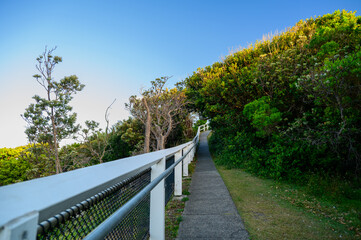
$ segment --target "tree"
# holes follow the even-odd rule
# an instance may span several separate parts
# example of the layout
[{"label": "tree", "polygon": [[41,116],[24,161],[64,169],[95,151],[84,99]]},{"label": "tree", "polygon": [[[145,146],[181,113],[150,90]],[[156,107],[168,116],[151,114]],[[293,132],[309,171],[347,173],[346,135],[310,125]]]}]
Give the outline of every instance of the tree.
[{"label": "tree", "polygon": [[297,181],[306,177],[308,172],[344,176],[348,178],[358,178],[361,170],[361,106],[361,67],[360,37],[361,18],[353,12],[337,11],[332,14],[299,22],[293,27],[269,40],[258,42],[228,56],[221,62],[199,69],[191,76],[186,79],[186,93],[194,110],[198,112],[204,117],[209,118],[213,133],[210,142],[210,147],[218,156],[219,162],[232,167],[241,167],[260,175]]},{"label": "tree", "polygon": [[55,66],[63,61],[61,57],[52,55],[56,48],[49,50],[46,48],[42,55],[37,58],[37,63],[36,67],[39,72],[40,73],[33,76],[40,85],[45,89],[46,96],[41,98],[38,94],[33,97],[36,103],[31,103],[22,116],[28,125],[25,131],[30,142],[43,143],[47,143],[53,155],[55,162],[56,173],[62,172],[62,168],[60,163],[58,149],[59,143],[64,139],[69,137],[78,131],[80,126],[76,122],[76,113],[72,113],[72,108],[69,104],[75,94],[83,89],[84,85],[80,83],[77,76],[73,75],[64,78],[59,81],[55,81],[52,76]]},{"label": "tree", "polygon": [[112,127],[109,139],[108,149],[104,157],[104,161],[111,161],[122,158],[141,153],[144,147],[144,127],[143,123],[139,120],[134,118],[129,117],[127,120],[119,121]]},{"label": "tree", "polygon": [[179,119],[176,122],[175,116],[176,116],[185,110],[186,100],[184,92],[179,89],[175,88],[169,90],[166,88],[164,88],[165,84],[169,77],[165,77],[159,79],[159,78],[152,82],[152,90],[156,92],[156,96],[153,100],[153,104],[151,106],[151,114],[152,118],[151,131],[154,135],[157,141],[157,150],[164,149],[168,138],[172,131],[183,119]]},{"label": "tree", "polygon": [[149,152],[150,135],[152,133],[157,142],[156,150],[164,149],[169,135],[179,122],[175,120],[175,116],[185,111],[186,99],[184,92],[179,86],[172,89],[165,88],[165,84],[170,77],[160,77],[151,82],[152,85],[150,89],[142,92],[142,98],[140,99],[135,96],[130,96],[129,102],[126,106],[134,117],[142,121],[145,126],[144,152]]},{"label": "tree", "polygon": [[146,153],[150,152],[150,139],[151,129],[150,131],[151,125],[151,118],[149,106],[148,102],[151,100],[147,93],[148,92],[144,92],[142,93],[143,97],[142,99],[136,98],[138,97],[134,95],[129,98],[129,104],[125,103],[126,107],[136,119],[140,120],[144,125],[145,130],[144,137],[144,146],[143,150],[145,154]]},{"label": "tree", "polygon": [[107,148],[109,144],[109,139],[110,135],[109,130],[109,110],[116,100],[116,98],[107,108],[105,112],[105,116],[106,126],[105,131],[104,133],[100,132],[103,130],[99,128],[99,123],[92,120],[90,122],[89,120],[85,121],[86,128],[82,129],[80,133],[80,135],[83,139],[83,144],[88,151],[90,152],[91,156],[96,158],[96,160],[100,162],[98,163],[103,163],[103,158],[106,152]]}]

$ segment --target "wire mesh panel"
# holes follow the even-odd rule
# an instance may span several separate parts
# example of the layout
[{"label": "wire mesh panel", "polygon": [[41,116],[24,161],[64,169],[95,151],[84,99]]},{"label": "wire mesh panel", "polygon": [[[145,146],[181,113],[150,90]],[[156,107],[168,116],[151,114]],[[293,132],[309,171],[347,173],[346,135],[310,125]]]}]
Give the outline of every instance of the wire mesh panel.
[{"label": "wire mesh panel", "polygon": [[[165,179],[165,203],[166,205],[171,198],[174,192],[174,169],[173,169],[171,174]],[[166,159],[166,169],[168,168],[174,163],[175,159],[174,155]]]},{"label": "wire mesh panel", "polygon": [[[147,170],[117,184],[94,196],[39,224],[37,239],[41,240],[46,239],[82,239],[130,199],[143,188],[150,183],[150,169]],[[149,197],[146,197],[139,205],[108,235],[106,239],[143,239],[148,234],[149,228]]]},{"label": "wire mesh panel", "polygon": [[146,239],[149,235],[149,223],[150,201],[150,195],[149,195],[141,201],[134,210],[133,210],[109,233],[104,239],[111,240],[126,239],[124,240],[131,239]]}]

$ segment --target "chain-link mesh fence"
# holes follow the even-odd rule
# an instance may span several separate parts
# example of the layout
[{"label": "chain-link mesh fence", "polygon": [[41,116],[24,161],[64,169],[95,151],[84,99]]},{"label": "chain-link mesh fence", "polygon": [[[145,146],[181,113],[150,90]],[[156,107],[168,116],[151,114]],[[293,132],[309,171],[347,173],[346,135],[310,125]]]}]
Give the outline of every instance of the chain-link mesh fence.
[{"label": "chain-link mesh fence", "polygon": [[[130,199],[138,193],[142,189],[150,183],[150,168],[140,173],[111,187],[100,193],[70,208],[43,222],[38,225],[38,232],[37,239],[41,240],[50,239],[82,239]],[[144,239],[148,235],[149,229],[149,219],[150,199],[148,195],[126,218],[121,221],[119,225],[109,233],[106,239]]]},{"label": "chain-link mesh fence", "polygon": [[[168,203],[172,196],[174,192],[174,169],[173,169],[171,174],[166,178],[165,179],[165,205]],[[174,155],[166,159],[166,169],[170,167],[175,162],[175,158]]]},{"label": "chain-link mesh fence", "polygon": [[144,239],[148,238],[149,234],[149,223],[150,201],[150,194],[139,203],[135,209],[134,209],[104,238],[107,240],[112,240],[125,239],[123,240],[132,239]]}]

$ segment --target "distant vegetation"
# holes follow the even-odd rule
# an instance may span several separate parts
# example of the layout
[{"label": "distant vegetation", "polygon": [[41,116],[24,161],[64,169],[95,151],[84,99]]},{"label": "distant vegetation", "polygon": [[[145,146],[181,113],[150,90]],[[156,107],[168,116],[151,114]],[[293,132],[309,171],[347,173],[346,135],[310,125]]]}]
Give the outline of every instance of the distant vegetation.
[{"label": "distant vegetation", "polygon": [[[136,96],[131,96],[129,99],[129,104],[126,105],[133,117],[141,121],[144,125],[145,130],[144,139],[144,145],[143,152],[148,153],[151,148],[157,150],[165,149],[169,138],[174,128],[181,123],[186,124],[188,129],[183,134],[189,137],[193,136],[193,131],[188,131],[192,129],[192,121],[190,118],[190,113],[186,110],[187,101],[182,84],[177,84],[175,88],[171,89],[167,89],[165,85],[170,77],[160,77],[151,82],[151,88],[146,90],[142,90],[140,99]],[[151,147],[151,141],[152,137],[156,142],[156,146]]]},{"label": "distant vegetation", "polygon": [[62,62],[62,58],[58,56],[53,56],[53,52],[57,49],[55,48],[49,50],[45,46],[45,51],[36,59],[37,61],[36,69],[38,70],[38,74],[32,75],[45,91],[45,98],[38,95],[32,96],[36,103],[31,103],[22,116],[23,118],[28,124],[25,132],[28,138],[31,143],[48,143],[44,145],[50,153],[51,156],[54,156],[55,162],[56,173],[62,172],[62,169],[59,156],[58,146],[62,140],[71,136],[79,131],[80,125],[76,124],[76,120],[77,114],[71,112],[72,108],[69,104],[75,94],[83,89],[84,85],[79,82],[77,76],[73,75],[69,76],[57,81],[52,76],[52,75],[56,65]]},{"label": "distant vegetation", "polygon": [[[90,120],[85,121],[85,126],[81,127],[76,121],[77,114],[72,112],[71,101],[74,95],[84,87],[75,75],[56,81],[52,76],[55,66],[62,62],[62,57],[52,55],[56,48],[49,50],[45,49],[44,53],[37,58],[37,69],[39,73],[33,76],[45,91],[45,98],[38,95],[33,96],[35,103],[31,103],[22,116],[28,124],[26,132],[29,141],[28,145],[15,148],[0,148],[0,186],[55,174],[122,158],[146,152],[153,151],[177,145],[190,140],[195,135],[192,127],[193,121],[190,113],[185,107],[187,103],[182,85],[178,84],[172,90],[165,87],[168,77],[159,78],[151,82],[152,87],[142,92],[141,99],[134,96],[130,97],[130,102],[127,106],[133,117],[110,126],[108,116],[112,103],[105,111],[106,128],[102,130],[97,122]],[[66,138],[78,139],[76,143],[59,147],[61,141]]]},{"label": "distant vegetation", "polygon": [[[361,197],[360,183],[361,157],[361,19],[353,12],[337,11],[317,18],[300,21],[293,27],[278,35],[268,37],[228,56],[222,61],[198,70],[184,81],[185,89],[178,83],[174,89],[164,88],[167,77],[156,79],[148,90],[142,91],[140,99],[133,95],[127,106],[133,117],[110,126],[106,116],[107,128],[101,131],[97,122],[86,121],[86,127],[81,129],[75,122],[77,116],[71,114],[68,104],[72,97],[65,94],[71,84],[80,91],[83,87],[74,75],[49,85],[55,95],[57,90],[67,98],[62,101],[52,101],[35,96],[36,104],[30,105],[26,112],[35,116],[31,121],[37,128],[28,128],[27,132],[31,144],[15,149],[0,148],[0,181],[1,185],[70,170],[175,145],[191,138],[193,133],[190,112],[194,111],[211,120],[213,132],[210,142],[211,149],[217,156],[217,163],[232,168],[241,168],[260,176],[297,183],[309,187],[310,192],[320,195],[326,193],[333,197],[344,195],[352,199]],[[61,121],[70,125],[69,135],[78,137],[79,142],[59,148],[58,141],[65,136],[58,125],[56,134],[50,129]],[[62,114],[55,115],[54,124],[50,124],[52,117],[50,106],[61,108],[62,103],[69,118],[62,118]],[[56,65],[62,58],[44,52],[43,59],[37,59],[38,63],[47,58]],[[35,74],[37,81],[45,85],[49,77]],[[181,110],[172,106],[168,101],[173,101]],[[48,115],[39,114],[45,109]],[[167,107],[171,113],[162,112]]]},{"label": "distant vegetation", "polygon": [[[95,131],[91,132],[86,140],[79,138],[79,142],[63,146],[59,150],[59,157],[62,170],[64,172],[101,163],[99,156],[103,154],[102,162],[106,162],[138,154],[143,152],[144,138],[144,125],[138,120],[130,117],[129,119],[117,122],[109,129],[108,134],[99,128]],[[48,147],[46,143],[35,143],[15,148],[0,148],[0,186],[46,176],[56,174],[54,155]],[[166,147],[170,147],[189,140],[193,137],[193,130],[188,128],[185,121],[174,128],[168,139]],[[151,138],[152,151],[156,149],[156,142],[155,138]],[[76,134],[82,134],[81,131]],[[104,141],[105,137],[108,140]]]},{"label": "distant vegetation", "polygon": [[337,11],[332,14],[300,21],[293,27],[282,33],[265,39],[228,56],[222,61],[198,70],[185,80],[187,97],[191,100],[193,109],[211,120],[213,134],[210,140],[210,147],[217,157],[217,163],[232,168],[242,168],[259,176],[288,181],[308,186],[311,193],[318,195],[325,194],[336,199],[342,195],[350,199],[361,199],[360,181],[361,161],[361,17],[355,15],[355,12]]}]

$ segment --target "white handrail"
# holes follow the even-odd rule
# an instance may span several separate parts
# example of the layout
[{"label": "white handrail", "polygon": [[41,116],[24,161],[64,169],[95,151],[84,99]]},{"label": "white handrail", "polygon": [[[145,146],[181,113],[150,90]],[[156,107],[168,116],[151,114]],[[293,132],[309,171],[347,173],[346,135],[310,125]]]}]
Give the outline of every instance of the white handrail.
[{"label": "white handrail", "polygon": [[[193,141],[171,148],[154,152],[126,158],[93,166],[51,176],[0,187],[0,240],[14,239],[25,235],[28,239],[36,239],[37,225],[41,222],[90,197],[119,182],[137,174],[152,166],[152,175],[157,166],[166,158],[170,156],[177,156],[176,160],[181,157],[178,153],[183,150],[194,149],[189,153],[191,154],[181,161],[187,166],[195,154],[195,149],[194,145],[198,144],[200,132],[208,128],[208,123],[199,127],[197,133]],[[188,175],[187,167],[183,169],[183,174],[175,174],[175,185],[179,187],[179,176]],[[178,164],[175,171],[179,170]],[[164,225],[163,228],[160,232],[164,231]]]},{"label": "white handrail", "polygon": [[[107,219],[87,236],[86,236],[85,240],[99,240],[104,239],[111,230],[119,224],[123,218],[127,216],[127,214],[137,206],[137,204],[141,202],[149,193],[153,189],[164,179],[168,176],[179,163],[196,147],[194,144],[191,149],[189,149],[187,153],[168,168],[164,171],[146,187],[143,189],[135,196],[131,199],[119,209],[111,216]],[[163,195],[161,198],[164,199]],[[164,207],[163,203],[161,206]]]}]

